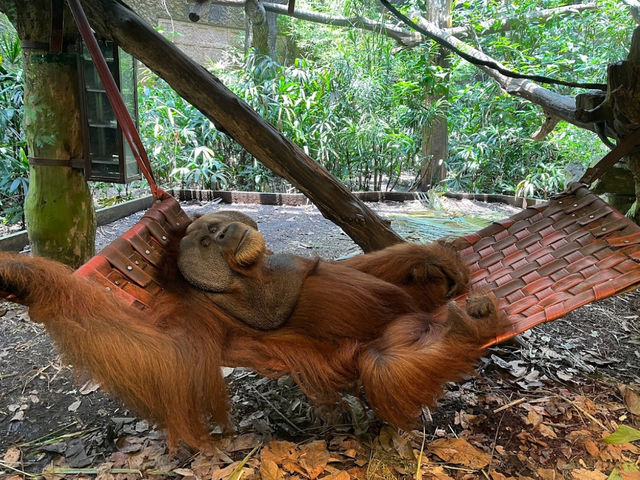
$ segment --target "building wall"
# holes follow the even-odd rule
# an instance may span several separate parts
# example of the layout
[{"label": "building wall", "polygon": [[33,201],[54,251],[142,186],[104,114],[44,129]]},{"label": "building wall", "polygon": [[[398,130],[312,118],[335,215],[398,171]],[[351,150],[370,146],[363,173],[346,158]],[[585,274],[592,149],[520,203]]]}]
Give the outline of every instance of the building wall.
[{"label": "building wall", "polygon": [[244,14],[244,9],[235,7],[225,7],[218,5],[207,4],[201,13],[201,19],[197,22],[191,22],[188,17],[193,1],[177,0],[129,0],[127,4],[146,21],[152,25],[163,28],[166,36],[172,32],[177,33],[169,38],[184,52],[201,64],[205,66],[212,62],[216,63],[233,49],[243,46],[245,25]]}]

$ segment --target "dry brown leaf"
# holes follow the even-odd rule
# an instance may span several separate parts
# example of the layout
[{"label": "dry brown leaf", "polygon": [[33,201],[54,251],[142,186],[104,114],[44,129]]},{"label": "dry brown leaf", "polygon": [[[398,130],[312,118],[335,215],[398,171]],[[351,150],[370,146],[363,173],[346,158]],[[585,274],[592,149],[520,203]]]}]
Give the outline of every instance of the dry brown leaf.
[{"label": "dry brown leaf", "polygon": [[552,427],[543,424],[539,424],[538,429],[538,431],[542,436],[554,439],[558,437]]},{"label": "dry brown leaf", "polygon": [[585,448],[589,454],[595,457],[599,456],[600,450],[597,444],[592,439],[584,440],[584,444]]},{"label": "dry brown leaf", "polygon": [[439,466],[431,468],[425,473],[426,476],[422,480],[453,480],[453,478],[448,475],[445,471],[443,467]]},{"label": "dry brown leaf", "polygon": [[194,472],[190,469],[186,468],[177,468],[172,471],[172,472],[183,477],[195,477],[195,476]]},{"label": "dry brown leaf", "polygon": [[640,415],[640,394],[634,390],[628,387],[626,387],[624,391],[624,402],[626,407],[628,411],[634,415]]},{"label": "dry brown leaf", "polygon": [[584,412],[594,415],[597,413],[597,405],[593,401],[586,397],[582,396],[577,396],[573,402],[578,408]]},{"label": "dry brown leaf", "polygon": [[395,429],[387,425],[382,428],[378,437],[378,440],[380,444],[385,451],[391,451],[393,448],[392,441],[395,433]]},{"label": "dry brown leaf", "polygon": [[579,480],[606,480],[608,476],[599,471],[592,471],[584,469],[576,469],[571,472],[574,479]]},{"label": "dry brown leaf", "polygon": [[355,467],[353,467],[347,470],[347,471],[353,479],[358,480],[366,480],[367,478],[367,473],[366,469],[359,468]]},{"label": "dry brown leaf", "polygon": [[465,439],[458,438],[452,439],[439,439],[433,442],[428,445],[428,450],[447,462],[464,465],[476,469],[482,468],[489,464],[491,457],[482,451],[468,443]]},{"label": "dry brown leaf", "polygon": [[295,459],[297,456],[296,452],[297,448],[294,443],[286,441],[271,441],[261,450],[261,457],[262,461],[267,460],[273,461],[277,464],[281,464],[284,460],[291,459]]},{"label": "dry brown leaf", "polygon": [[540,480],[558,480],[562,478],[554,469],[539,469],[538,468],[537,473],[540,478]]},{"label": "dry brown leaf", "polygon": [[275,462],[267,459],[262,461],[260,467],[260,474],[262,480],[282,480],[285,478],[283,473]]},{"label": "dry brown leaf", "polygon": [[352,479],[348,472],[344,471],[338,471],[340,472],[333,473],[329,475],[323,477],[319,480],[348,480]]},{"label": "dry brown leaf", "polygon": [[534,427],[535,427],[542,423],[543,419],[541,412],[542,407],[535,407],[528,404],[524,404],[523,406],[528,412],[527,416],[525,420],[525,423]]},{"label": "dry brown leaf", "polygon": [[565,438],[571,442],[573,443],[574,442],[582,440],[586,438],[591,438],[592,436],[591,432],[587,430],[575,430],[568,433]]},{"label": "dry brown leaf", "polygon": [[16,466],[20,460],[21,452],[20,450],[14,447],[8,449],[3,457],[3,461],[6,465],[11,466]]},{"label": "dry brown leaf", "polygon": [[511,480],[514,478],[512,477],[507,477],[503,474],[498,472],[491,472],[490,474],[491,480]]},{"label": "dry brown leaf", "polygon": [[620,474],[623,480],[640,480],[640,472],[620,472]]},{"label": "dry brown leaf", "polygon": [[251,450],[257,446],[262,442],[262,437],[259,436],[253,433],[248,433],[234,437],[227,447],[224,449],[228,452],[235,452],[245,450]]},{"label": "dry brown leaf", "polygon": [[[215,470],[212,473],[210,478],[213,480],[227,479],[234,471],[238,467],[240,463],[239,461],[236,461],[224,468]],[[243,468],[242,471],[249,470]]]},{"label": "dry brown leaf", "polygon": [[348,449],[342,452],[343,455],[350,458],[354,458],[357,456],[357,452],[355,449],[351,448]]},{"label": "dry brown leaf", "polygon": [[414,455],[412,446],[409,439],[403,437],[396,431],[395,431],[392,439],[394,447],[398,454],[403,458],[409,460],[415,460],[416,457]]},{"label": "dry brown leaf", "polygon": [[282,468],[290,473],[298,474],[304,476],[306,476],[306,471],[296,462],[292,460],[286,459],[281,463]]},{"label": "dry brown leaf", "polygon": [[313,480],[317,478],[324,470],[330,457],[327,447],[326,442],[322,440],[318,440],[302,446],[300,450],[299,464],[305,469],[309,477]]}]

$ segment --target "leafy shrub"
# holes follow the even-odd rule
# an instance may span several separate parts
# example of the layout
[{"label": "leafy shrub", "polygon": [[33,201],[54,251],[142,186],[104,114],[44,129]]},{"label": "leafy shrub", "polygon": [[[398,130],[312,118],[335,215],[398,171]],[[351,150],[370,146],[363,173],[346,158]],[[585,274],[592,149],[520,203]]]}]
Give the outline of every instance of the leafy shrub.
[{"label": "leafy shrub", "polygon": [[23,219],[23,202],[29,186],[28,175],[29,168],[26,152],[26,141],[23,128],[23,89],[20,42],[14,32],[2,32],[0,36],[0,217],[3,223],[15,223]]}]

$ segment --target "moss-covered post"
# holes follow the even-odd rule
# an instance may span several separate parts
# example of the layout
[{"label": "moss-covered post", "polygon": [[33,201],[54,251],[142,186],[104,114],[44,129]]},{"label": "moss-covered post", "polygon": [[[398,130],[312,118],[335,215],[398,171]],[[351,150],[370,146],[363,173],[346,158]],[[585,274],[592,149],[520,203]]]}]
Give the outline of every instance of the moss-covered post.
[{"label": "moss-covered post", "polygon": [[[0,8],[14,24],[23,43],[24,77],[25,88],[24,99],[24,118],[29,158],[36,159],[30,168],[30,186],[25,202],[25,214],[29,238],[34,254],[51,258],[75,267],[79,266],[94,254],[96,220],[91,194],[82,171],[68,166],[61,166],[64,162],[82,157],[82,133],[80,121],[79,92],[75,54],[69,53],[50,53],[48,47],[50,36],[50,0],[35,0],[27,2],[16,0],[0,0]],[[65,11],[64,26],[65,44],[75,38],[75,27],[69,13]]]}]

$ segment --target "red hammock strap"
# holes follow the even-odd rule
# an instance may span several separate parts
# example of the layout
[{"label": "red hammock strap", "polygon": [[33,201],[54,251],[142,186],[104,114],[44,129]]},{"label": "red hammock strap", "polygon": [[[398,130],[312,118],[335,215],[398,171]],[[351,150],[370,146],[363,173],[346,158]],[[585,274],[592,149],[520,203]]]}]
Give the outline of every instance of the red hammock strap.
[{"label": "red hammock strap", "polygon": [[164,198],[168,194],[159,189],[155,181],[148,157],[133,121],[125,105],[118,88],[95,38],[79,0],[67,0],[70,9],[76,22],[79,31],[88,49],[105,89],[108,98],[125,137],[138,164],[142,173],[150,185],[151,191],[154,198]]},{"label": "red hammock strap", "polygon": [[622,158],[630,153],[640,142],[640,128],[625,137],[618,143],[616,147],[609,152],[592,167],[588,168],[579,182],[589,186]]}]

